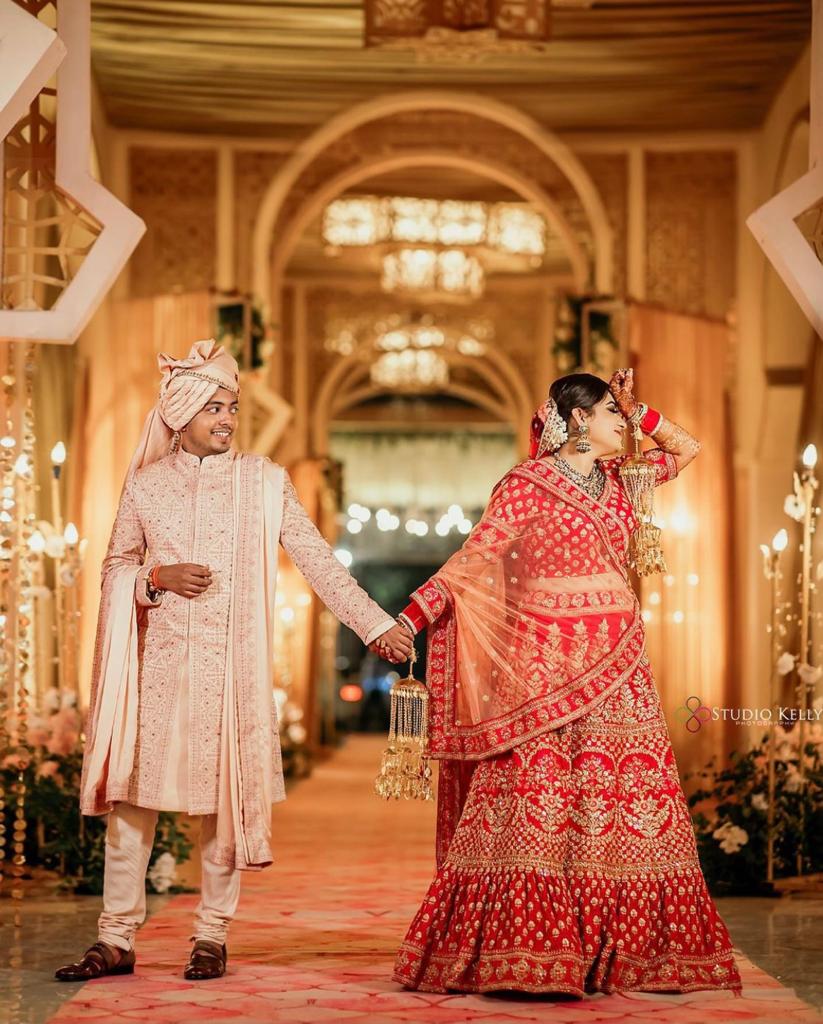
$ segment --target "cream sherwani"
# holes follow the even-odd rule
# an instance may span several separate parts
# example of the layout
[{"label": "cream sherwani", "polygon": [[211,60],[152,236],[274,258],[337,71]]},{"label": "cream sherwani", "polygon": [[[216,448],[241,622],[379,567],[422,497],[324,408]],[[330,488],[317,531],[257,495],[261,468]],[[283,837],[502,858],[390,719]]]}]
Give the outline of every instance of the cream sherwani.
[{"label": "cream sherwani", "polygon": [[[229,627],[233,540],[232,487],[233,451],[201,459],[182,450],[139,470],[124,491],[103,570],[104,588],[107,576],[122,565],[140,565],[135,584],[135,601],[146,609],[139,640],[139,713],[134,769],[127,790],[111,793],[108,798],[158,810],[182,810],[194,815],[217,812],[219,750]],[[288,477],[284,473],[280,543],[330,610],[368,644],[394,622],[359,586],[335,556],[306,513]],[[168,591],[154,607],[146,595],[146,576],[153,566],[188,562],[209,566],[214,582],[204,594],[190,600]],[[271,724],[275,762],[274,799],[283,798],[278,735],[272,701]]]},{"label": "cream sherwani", "polygon": [[[303,508],[285,471],[262,457],[227,453],[200,458],[180,450],[138,469],[126,481],[102,574],[102,593],[81,799],[84,814],[111,813],[101,938],[127,948],[144,914],[143,882],[157,810],[179,810],[204,817],[204,900],[210,886],[213,906],[198,914],[198,935],[219,939],[234,911],[238,895],[237,868],[260,868],[271,861],[270,807],[284,796],[278,729],[272,693],[274,603],[278,541],[333,613],[367,644],[393,625],[393,621],[363,590],[340,563]],[[192,562],[210,567],[213,584],[193,600],[168,592],[151,601],[145,583],[152,566]]]}]

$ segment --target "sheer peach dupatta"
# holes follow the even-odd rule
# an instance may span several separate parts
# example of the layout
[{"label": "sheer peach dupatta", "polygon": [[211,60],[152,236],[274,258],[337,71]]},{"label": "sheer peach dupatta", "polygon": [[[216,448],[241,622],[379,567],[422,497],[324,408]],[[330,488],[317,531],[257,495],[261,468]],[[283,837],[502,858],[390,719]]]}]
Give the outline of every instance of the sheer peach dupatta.
[{"label": "sheer peach dupatta", "polygon": [[544,460],[530,460],[516,467],[498,485],[482,518],[465,543],[427,583],[412,595],[429,621],[427,679],[430,691],[430,756],[441,760],[438,794],[438,856],[444,856],[460,814],[474,761],[502,753],[545,731],[562,726],[599,705],[635,669],[642,655],[644,637],[638,603],[619,552],[627,539],[625,526],[599,501],[592,499]]}]

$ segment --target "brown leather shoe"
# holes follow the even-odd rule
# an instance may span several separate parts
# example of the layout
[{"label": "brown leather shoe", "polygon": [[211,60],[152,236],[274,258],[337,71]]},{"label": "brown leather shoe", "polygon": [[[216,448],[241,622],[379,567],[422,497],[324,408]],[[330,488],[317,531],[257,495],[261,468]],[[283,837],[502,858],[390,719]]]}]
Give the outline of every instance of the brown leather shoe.
[{"label": "brown leather shoe", "polygon": [[59,968],[55,973],[55,979],[64,982],[80,982],[108,975],[118,975],[133,974],[136,960],[135,950],[126,951],[103,942],[98,941],[87,950],[79,961]]},{"label": "brown leather shoe", "polygon": [[207,980],[222,977],[226,971],[227,952],[225,944],[221,945],[213,941],[199,939],[194,942],[189,961],[184,970],[184,977],[188,980]]}]

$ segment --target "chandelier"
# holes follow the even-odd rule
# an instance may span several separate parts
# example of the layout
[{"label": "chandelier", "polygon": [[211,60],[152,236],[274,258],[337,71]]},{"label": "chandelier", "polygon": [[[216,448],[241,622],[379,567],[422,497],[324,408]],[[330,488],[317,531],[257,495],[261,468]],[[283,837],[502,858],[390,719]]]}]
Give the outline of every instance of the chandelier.
[{"label": "chandelier", "polygon": [[440,200],[408,197],[347,196],[336,200],[325,208],[322,225],[322,238],[327,245],[338,247],[389,245],[459,247],[483,247],[510,255],[536,257],[542,256],[546,249],[546,226],[543,217],[528,204],[511,202],[489,203],[478,201]]},{"label": "chandelier", "polygon": [[478,259],[460,249],[439,250],[416,248],[412,249],[402,249],[384,256],[381,286],[385,292],[432,293],[444,298],[467,299],[479,297],[483,293],[485,282],[484,270]]},{"label": "chandelier", "polygon": [[487,316],[466,316],[459,312],[440,310],[436,316],[393,312],[382,314],[372,312],[353,315],[336,314],[326,320],[324,346],[327,352],[349,357],[359,350],[364,360],[371,362],[375,353],[402,351],[409,348],[426,349],[450,349],[465,357],[481,357],[495,341],[495,323]]},{"label": "chandelier", "polygon": [[370,378],[373,384],[395,390],[409,390],[416,391],[446,386],[449,381],[448,362],[436,352],[429,349],[408,348],[401,351],[392,351],[384,353],[370,366]]},{"label": "chandelier", "polygon": [[482,356],[486,350],[485,344],[472,334],[461,332],[447,332],[439,327],[422,324],[390,330],[377,337],[374,344],[376,350],[386,352],[400,352],[409,349],[417,349],[424,350],[448,347],[464,356],[477,357]]}]

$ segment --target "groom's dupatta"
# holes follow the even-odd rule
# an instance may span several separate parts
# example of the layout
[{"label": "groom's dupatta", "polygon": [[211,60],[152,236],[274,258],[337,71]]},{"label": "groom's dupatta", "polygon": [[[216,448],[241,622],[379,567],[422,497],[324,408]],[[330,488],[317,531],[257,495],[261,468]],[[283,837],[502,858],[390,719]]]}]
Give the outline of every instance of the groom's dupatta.
[{"label": "groom's dupatta", "polygon": [[626,525],[604,506],[611,487],[619,485],[609,477],[601,500],[592,499],[544,460],[529,460],[514,468],[497,486],[482,518],[463,545],[433,578],[412,595],[429,621],[427,677],[430,691],[429,755],[441,760],[438,794],[438,859],[442,861],[462,810],[474,762],[506,751],[541,733],[564,725],[601,704],[635,669],[643,653],[644,637],[638,604],[619,553],[627,541]]}]

